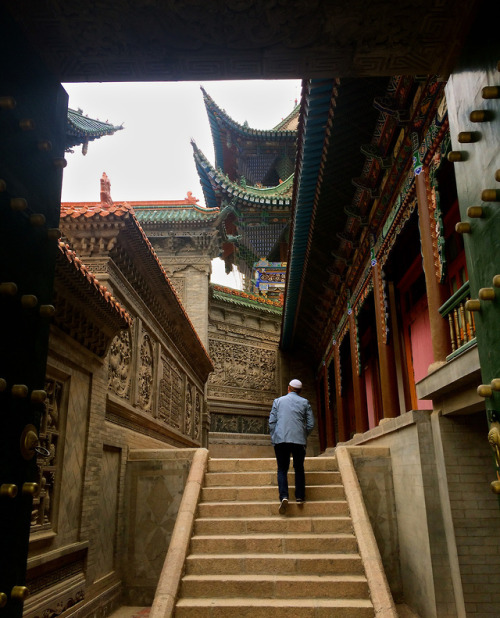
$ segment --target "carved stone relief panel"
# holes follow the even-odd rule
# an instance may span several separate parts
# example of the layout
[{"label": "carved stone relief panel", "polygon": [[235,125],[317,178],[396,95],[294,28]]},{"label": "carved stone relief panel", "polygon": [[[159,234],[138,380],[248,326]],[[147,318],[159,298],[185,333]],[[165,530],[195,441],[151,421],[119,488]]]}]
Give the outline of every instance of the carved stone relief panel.
[{"label": "carved stone relief panel", "polygon": [[179,371],[176,366],[170,358],[162,353],[161,360],[162,364],[160,386],[158,412],[158,418],[166,424],[181,431],[183,419],[182,409],[183,403],[183,379]]},{"label": "carved stone relief panel", "polygon": [[[229,324],[222,322],[213,322],[210,324],[215,326],[217,330],[226,333],[241,335],[245,337],[251,336],[254,338],[258,337],[266,341],[272,341],[278,343],[279,341],[279,334],[275,334],[276,329],[273,324],[264,322],[259,328],[259,330],[251,330],[246,326],[237,326],[233,324]],[[263,337],[262,330],[267,330]],[[211,313],[216,317],[215,311]],[[279,322],[275,323],[279,328]]]},{"label": "carved stone relief panel", "polygon": [[54,509],[54,496],[56,476],[60,462],[58,449],[62,442],[61,428],[62,420],[61,404],[63,389],[63,384],[56,380],[47,379],[45,385],[47,396],[40,424],[39,443],[49,454],[45,457],[41,455],[37,455],[37,464],[39,476],[37,481],[41,492],[33,498],[31,521],[31,533],[46,529],[51,529]]},{"label": "carved stone relief panel", "polygon": [[174,276],[170,278],[171,282],[180,298],[182,303],[185,304],[185,277],[174,277]]},{"label": "carved stone relief panel", "polygon": [[130,399],[130,380],[132,356],[132,346],[130,332],[129,330],[123,330],[112,341],[109,354],[108,383],[108,387],[112,392],[118,396],[126,399]]},{"label": "carved stone relief panel", "polygon": [[193,407],[192,386],[188,381],[186,384],[185,407],[185,427],[184,431],[187,436],[191,436],[193,428]]},{"label": "carved stone relief panel", "polygon": [[154,370],[154,354],[153,343],[150,336],[147,332],[143,331],[141,336],[139,365],[138,370],[138,405],[145,411],[151,410],[152,400],[152,390]]},{"label": "carved stone relief panel", "polygon": [[210,339],[209,343],[210,355],[213,361],[215,369],[209,379],[209,394],[215,396],[230,397],[233,390],[238,389],[235,393],[240,398],[258,401],[264,401],[274,398],[278,388],[277,361],[277,350],[263,347],[257,347],[233,342],[215,339]]},{"label": "carved stone relief panel", "polygon": [[210,430],[214,432],[253,434],[269,434],[268,416],[256,416],[234,415],[211,413],[211,425]]},{"label": "carved stone relief panel", "polygon": [[200,393],[196,391],[195,399],[194,418],[194,431],[193,436],[195,440],[200,440],[201,430],[202,408],[202,397]]}]

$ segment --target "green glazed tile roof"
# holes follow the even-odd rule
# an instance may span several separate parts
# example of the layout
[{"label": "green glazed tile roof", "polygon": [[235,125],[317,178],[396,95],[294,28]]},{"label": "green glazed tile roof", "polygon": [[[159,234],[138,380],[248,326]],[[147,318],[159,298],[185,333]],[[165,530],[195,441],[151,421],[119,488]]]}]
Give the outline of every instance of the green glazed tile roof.
[{"label": "green glazed tile roof", "polygon": [[215,284],[211,284],[213,298],[220,301],[227,302],[243,307],[251,308],[281,316],[282,310],[281,302],[268,300],[261,296],[258,296],[227,287]]},{"label": "green glazed tile roof", "polygon": [[82,112],[71,109],[68,109],[66,131],[66,148],[82,144],[86,142],[94,140],[106,135],[111,135],[124,128],[122,125],[116,126],[110,123],[101,121],[84,116]]},{"label": "green glazed tile roof", "polygon": [[216,220],[220,212],[220,208],[206,208],[196,205],[191,206],[173,205],[165,205],[160,203],[156,205],[137,205],[133,204],[137,219],[143,224],[156,224],[175,223],[196,222],[207,223]]},{"label": "green glazed tile roof", "polygon": [[225,126],[229,130],[245,137],[245,138],[258,141],[271,140],[275,141],[284,140],[295,141],[297,133],[297,130],[282,130],[281,127],[291,120],[294,115],[298,115],[300,105],[297,105],[291,113],[273,129],[267,130],[252,129],[235,121],[223,110],[219,107],[205,90],[201,87],[210,124],[214,146],[216,166],[223,167],[223,157],[221,131],[221,126]]},{"label": "green glazed tile roof", "polygon": [[306,81],[303,87],[302,102],[304,109],[299,128],[299,142],[296,168],[300,174],[297,180],[298,186],[294,201],[294,212],[292,222],[287,279],[287,285],[283,317],[281,343],[283,349],[288,349],[292,341],[301,284],[313,217],[314,201],[324,146],[326,121],[334,95],[335,80],[323,80],[315,79]]},{"label": "green glazed tile roof", "polygon": [[218,205],[217,193],[226,195],[230,199],[235,198],[239,201],[246,202],[255,207],[266,208],[273,206],[280,206],[286,209],[290,208],[293,188],[293,174],[278,186],[262,188],[250,186],[243,186],[230,180],[222,173],[214,168],[198,148],[193,140],[194,157],[207,206],[214,208]]}]

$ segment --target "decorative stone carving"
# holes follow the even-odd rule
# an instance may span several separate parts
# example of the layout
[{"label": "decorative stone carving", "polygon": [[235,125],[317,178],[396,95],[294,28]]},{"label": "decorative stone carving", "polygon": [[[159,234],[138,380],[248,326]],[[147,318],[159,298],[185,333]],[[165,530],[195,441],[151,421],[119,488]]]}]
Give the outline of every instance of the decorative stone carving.
[{"label": "decorative stone carving", "polygon": [[[227,324],[222,322],[213,322],[218,331],[229,333],[233,333],[248,336],[250,328],[246,327],[239,327],[235,325],[231,324]],[[266,330],[265,335],[265,339],[269,341],[279,342],[280,336]],[[273,323],[273,328],[276,332],[279,327],[279,323]],[[256,332],[262,333],[260,331],[255,331]]]},{"label": "decorative stone carving", "polygon": [[229,415],[225,414],[211,413],[211,431],[215,432],[226,433],[261,434],[269,434],[268,416]]},{"label": "decorative stone carving", "polygon": [[277,397],[276,392],[272,393],[263,393],[258,391],[254,391],[242,388],[208,387],[208,393],[209,397],[215,399],[224,399],[233,401],[236,399],[243,402],[250,401],[253,403],[262,403],[271,406],[273,399]]},{"label": "decorative stone carving", "polygon": [[185,277],[178,277],[172,276],[174,277],[170,277],[171,282],[175,288],[176,291],[180,298],[182,303],[185,304]]},{"label": "decorative stone carving", "polygon": [[172,361],[163,354],[161,358],[162,364],[162,376],[160,380],[159,402],[158,409],[158,418],[167,425],[179,430],[181,429],[182,413],[182,377],[179,371]]},{"label": "decorative stone carving", "polygon": [[108,388],[118,396],[126,399],[130,399],[130,377],[132,353],[131,348],[130,331],[124,329],[114,339],[110,347],[109,358],[108,381]]},{"label": "decorative stone carving", "polygon": [[152,391],[154,364],[153,346],[149,334],[143,331],[142,340],[140,347],[140,364],[138,374],[138,405],[144,410],[150,410],[152,401]]},{"label": "decorative stone carving", "polygon": [[31,517],[31,532],[51,528],[54,501],[55,479],[59,463],[58,458],[58,447],[60,436],[60,425],[61,419],[60,408],[63,389],[63,384],[55,380],[46,380],[45,387],[47,397],[40,424],[39,445],[50,453],[47,457],[37,455],[37,463],[39,476],[37,481],[40,488],[39,496],[34,496]]},{"label": "decorative stone carving", "polygon": [[209,379],[209,386],[245,388],[249,391],[254,390],[260,393],[266,392],[273,395],[277,389],[277,353],[275,349],[269,349],[222,341],[211,338],[209,342],[210,355],[213,361],[215,369]]},{"label": "decorative stone carving", "polygon": [[188,382],[186,386],[185,411],[185,435],[191,436],[192,431],[193,419],[193,407],[192,392],[191,394],[192,388]]},{"label": "decorative stone carving", "polygon": [[201,426],[202,410],[201,397],[199,392],[196,392],[195,400],[194,421],[194,436],[193,436],[195,440],[199,440],[200,436]]}]

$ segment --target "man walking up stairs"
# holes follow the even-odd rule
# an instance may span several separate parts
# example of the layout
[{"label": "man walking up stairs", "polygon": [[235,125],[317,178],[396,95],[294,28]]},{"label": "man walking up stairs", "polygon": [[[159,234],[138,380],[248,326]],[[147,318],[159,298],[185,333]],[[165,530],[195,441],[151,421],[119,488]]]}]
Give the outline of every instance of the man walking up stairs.
[{"label": "man walking up stairs", "polygon": [[305,458],[308,492],[306,505],[295,503],[294,476],[290,475],[290,503],[285,515],[279,515],[276,506],[276,463],[274,459],[210,459],[203,487],[175,610],[175,617],[194,616],[204,618],[282,616],[356,618],[374,617],[375,612],[336,460],[330,457]]}]

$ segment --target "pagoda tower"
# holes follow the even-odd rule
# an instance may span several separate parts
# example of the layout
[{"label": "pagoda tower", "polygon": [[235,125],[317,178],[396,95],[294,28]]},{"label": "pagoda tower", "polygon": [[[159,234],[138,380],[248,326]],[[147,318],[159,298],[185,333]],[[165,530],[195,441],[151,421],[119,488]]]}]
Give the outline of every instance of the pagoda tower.
[{"label": "pagoda tower", "polygon": [[254,130],[245,123],[241,125],[228,116],[202,88],[206,108],[211,128],[215,154],[215,165],[211,164],[193,141],[194,157],[204,194],[207,208],[220,208],[218,224],[221,245],[220,256],[225,262],[228,273],[235,264],[245,277],[245,288],[249,291],[277,296],[284,286],[293,182],[299,106],[295,105],[291,113],[271,130]]}]

